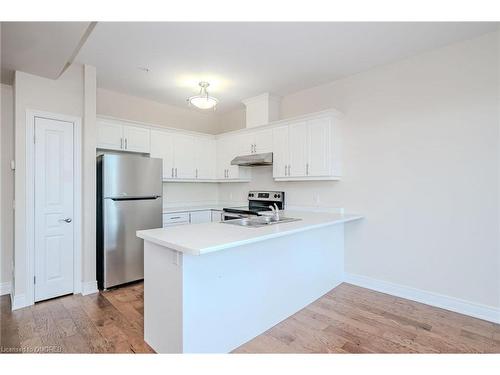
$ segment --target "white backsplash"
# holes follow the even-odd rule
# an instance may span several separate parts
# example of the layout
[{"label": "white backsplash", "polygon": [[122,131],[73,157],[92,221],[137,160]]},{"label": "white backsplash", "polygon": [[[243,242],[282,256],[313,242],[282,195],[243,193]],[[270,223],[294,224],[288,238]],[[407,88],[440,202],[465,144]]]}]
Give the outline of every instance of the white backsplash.
[{"label": "white backsplash", "polygon": [[163,207],[165,208],[177,206],[193,206],[217,203],[218,199],[218,183],[182,183],[168,182],[163,184]]}]

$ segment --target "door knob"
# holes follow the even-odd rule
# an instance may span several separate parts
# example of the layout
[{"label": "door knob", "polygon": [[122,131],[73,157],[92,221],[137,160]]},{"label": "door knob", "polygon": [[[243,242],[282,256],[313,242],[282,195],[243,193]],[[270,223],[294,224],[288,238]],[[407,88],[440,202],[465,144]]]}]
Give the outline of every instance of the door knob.
[{"label": "door knob", "polygon": [[58,221],[63,221],[67,223],[71,223],[72,221],[72,219],[70,218],[64,218],[66,219],[61,219]]}]

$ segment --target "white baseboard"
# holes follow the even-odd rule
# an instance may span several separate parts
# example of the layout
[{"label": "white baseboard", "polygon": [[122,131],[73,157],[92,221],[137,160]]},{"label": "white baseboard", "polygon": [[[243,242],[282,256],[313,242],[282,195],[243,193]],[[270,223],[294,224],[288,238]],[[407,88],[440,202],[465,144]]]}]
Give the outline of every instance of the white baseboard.
[{"label": "white baseboard", "polygon": [[21,294],[15,295],[11,293],[11,306],[12,310],[16,310],[29,306],[25,294]]},{"label": "white baseboard", "polygon": [[98,292],[97,281],[91,281],[89,282],[82,282],[81,293],[81,294],[85,296],[86,295],[93,294]]},{"label": "white baseboard", "polygon": [[2,282],[4,283],[0,283],[0,296],[6,295],[11,293],[11,282]]},{"label": "white baseboard", "polygon": [[375,279],[355,274],[345,273],[344,281],[351,284],[380,292],[411,300],[436,307],[496,323],[500,323],[500,308],[496,308],[452,297],[393,283]]}]

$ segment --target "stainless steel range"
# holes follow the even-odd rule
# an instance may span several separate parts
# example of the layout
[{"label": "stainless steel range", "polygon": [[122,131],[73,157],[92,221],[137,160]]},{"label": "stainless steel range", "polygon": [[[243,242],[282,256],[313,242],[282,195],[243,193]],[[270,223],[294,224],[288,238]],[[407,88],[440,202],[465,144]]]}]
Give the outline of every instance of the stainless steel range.
[{"label": "stainless steel range", "polygon": [[244,218],[260,216],[262,211],[272,211],[271,206],[275,207],[279,210],[283,210],[285,207],[285,192],[281,191],[250,191],[248,194],[248,206],[238,207],[232,207],[224,208],[222,217],[224,221]]}]

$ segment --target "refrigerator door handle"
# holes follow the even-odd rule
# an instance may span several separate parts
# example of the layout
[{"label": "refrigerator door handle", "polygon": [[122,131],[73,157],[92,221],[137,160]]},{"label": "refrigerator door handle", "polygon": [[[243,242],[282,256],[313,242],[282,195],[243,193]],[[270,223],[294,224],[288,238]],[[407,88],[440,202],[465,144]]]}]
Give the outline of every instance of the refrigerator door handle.
[{"label": "refrigerator door handle", "polygon": [[103,199],[110,199],[114,201],[120,201],[139,200],[154,200],[162,197],[158,195],[153,195],[155,196],[136,196],[116,197],[106,197]]}]

